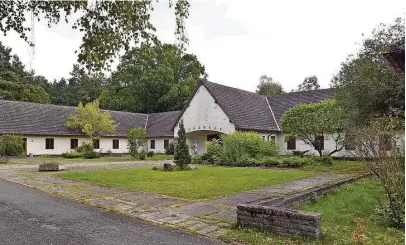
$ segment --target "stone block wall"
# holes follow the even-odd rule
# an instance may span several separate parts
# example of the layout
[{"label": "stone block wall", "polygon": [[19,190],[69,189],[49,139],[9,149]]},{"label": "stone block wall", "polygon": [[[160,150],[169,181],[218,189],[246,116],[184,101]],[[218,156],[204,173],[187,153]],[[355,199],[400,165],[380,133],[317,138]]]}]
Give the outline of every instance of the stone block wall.
[{"label": "stone block wall", "polygon": [[321,233],[321,215],[318,213],[307,212],[279,207],[245,204],[237,205],[237,223],[242,226],[247,227],[252,227],[285,234],[301,235],[313,237],[318,237]]}]

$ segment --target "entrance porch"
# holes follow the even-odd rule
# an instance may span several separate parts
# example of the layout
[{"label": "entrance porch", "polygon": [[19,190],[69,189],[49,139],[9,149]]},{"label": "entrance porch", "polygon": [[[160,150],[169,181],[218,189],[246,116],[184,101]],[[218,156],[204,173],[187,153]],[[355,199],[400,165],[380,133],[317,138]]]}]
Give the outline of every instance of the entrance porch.
[{"label": "entrance porch", "polygon": [[192,155],[192,147],[195,143],[197,147],[197,153],[200,155],[206,152],[205,143],[206,141],[210,141],[214,139],[219,139],[221,134],[223,134],[217,131],[204,130],[200,130],[202,131],[196,131],[190,132],[186,134],[187,142],[189,146],[189,151]]}]

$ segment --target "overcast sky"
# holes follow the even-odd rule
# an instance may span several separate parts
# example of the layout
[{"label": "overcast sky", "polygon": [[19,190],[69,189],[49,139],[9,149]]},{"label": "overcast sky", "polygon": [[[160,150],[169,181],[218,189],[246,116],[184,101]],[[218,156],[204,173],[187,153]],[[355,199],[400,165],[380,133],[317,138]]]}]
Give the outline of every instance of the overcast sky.
[{"label": "overcast sky", "polygon": [[[396,17],[405,16],[404,1],[398,0],[373,1],[369,0],[306,1],[236,0],[191,0],[190,17],[187,21],[187,31],[190,41],[188,51],[195,54],[204,65],[211,81],[251,91],[255,91],[260,76],[266,74],[282,84],[286,91],[293,89],[307,76],[314,75],[318,77],[322,87],[328,87],[332,76],[338,71],[340,64],[348,54],[356,52],[362,39],[362,33],[368,34],[380,23],[392,23]],[[39,75],[43,75],[50,80],[68,76],[78,56],[73,52],[79,48],[82,36],[63,23],[49,29],[43,24],[35,24],[35,40],[36,46],[34,59],[32,59],[31,50],[25,42],[19,39],[17,35],[11,34],[5,37],[0,33],[0,40],[6,45],[11,47],[27,67],[32,67]],[[153,16],[153,21],[158,29],[157,33],[161,41],[174,43],[174,15],[165,2],[160,1]]]}]

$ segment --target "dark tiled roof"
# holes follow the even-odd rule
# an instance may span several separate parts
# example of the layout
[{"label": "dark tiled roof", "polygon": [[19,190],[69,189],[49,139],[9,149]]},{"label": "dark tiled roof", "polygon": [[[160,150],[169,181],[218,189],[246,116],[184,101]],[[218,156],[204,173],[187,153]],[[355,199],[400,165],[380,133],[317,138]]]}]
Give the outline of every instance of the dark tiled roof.
[{"label": "dark tiled roof", "polygon": [[[67,128],[65,123],[69,115],[75,111],[75,107],[62,106],[47,104],[40,104],[24,102],[10,101],[0,100],[0,133],[5,134],[22,134],[45,135],[81,135],[80,131]],[[145,128],[147,116],[146,114],[142,114],[116,111],[108,111],[116,122],[119,122],[116,132],[105,136],[126,136],[128,128]]]},{"label": "dark tiled roof", "polygon": [[255,93],[210,82],[202,79],[201,84],[205,86],[236,127],[237,129],[254,130],[275,131],[279,130],[268,104],[266,97]]},{"label": "dark tiled roof", "polygon": [[334,96],[334,89],[319,89],[321,90],[307,91],[296,92],[286,93],[281,95],[268,97],[268,100],[275,116],[275,118],[280,126],[280,120],[284,112],[289,109],[299,104],[310,103],[316,103],[326,99],[333,98]]},{"label": "dark tiled roof", "polygon": [[180,111],[169,111],[171,112],[166,112],[149,114],[148,118],[147,127],[147,136],[150,137],[168,136],[172,137],[174,136],[173,127],[172,127],[175,123],[180,113]]}]

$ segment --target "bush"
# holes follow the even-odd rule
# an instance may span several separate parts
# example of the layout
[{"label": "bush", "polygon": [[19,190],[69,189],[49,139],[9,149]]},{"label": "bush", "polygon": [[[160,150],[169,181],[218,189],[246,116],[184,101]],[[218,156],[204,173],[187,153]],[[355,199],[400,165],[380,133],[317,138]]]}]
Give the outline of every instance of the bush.
[{"label": "bush", "polygon": [[146,153],[147,152],[143,151],[139,153],[139,160],[145,160],[146,158]]},{"label": "bush", "polygon": [[252,162],[251,160],[255,158],[267,157],[274,156],[278,156],[279,149],[276,143],[269,141],[264,141],[257,133],[251,132],[236,132],[229,135],[222,135],[221,140],[222,144],[218,141],[207,142],[206,145],[207,153],[203,156],[203,160],[207,161],[212,164],[217,163],[225,165],[229,165],[226,163],[234,163],[237,165],[245,164],[249,161]]},{"label": "bush", "polygon": [[74,151],[70,152],[68,152],[62,153],[62,157],[67,158],[71,158],[69,159],[76,158],[81,158],[83,155],[81,153]]},{"label": "bush", "polygon": [[23,142],[23,138],[21,136],[13,135],[2,135],[4,136],[0,136],[0,155],[9,156],[16,156],[24,154]]},{"label": "bush", "polygon": [[332,157],[328,156],[323,156],[321,157],[313,157],[314,164],[315,163],[321,165],[332,165],[333,163]]},{"label": "bush", "polygon": [[88,153],[93,152],[94,149],[93,144],[92,142],[82,142],[82,144],[76,148],[76,152],[81,153],[79,154],[84,154]]},{"label": "bush", "polygon": [[89,152],[83,154],[83,158],[88,159],[93,159],[100,158],[101,155],[99,155],[101,154],[93,151]]},{"label": "bush", "polygon": [[293,156],[279,156],[277,157],[263,157],[255,159],[256,158],[251,158],[246,160],[234,162],[222,162],[219,164],[224,166],[243,167],[271,167],[292,168],[298,168],[307,165],[315,164],[314,163],[313,159],[309,157],[304,157],[304,158]]},{"label": "bush", "polygon": [[154,156],[154,152],[152,151],[150,151],[147,153],[147,157],[153,157]]},{"label": "bush", "polygon": [[203,160],[202,156],[198,155],[193,155],[192,158],[192,164],[202,164],[204,163]]},{"label": "bush", "polygon": [[170,142],[166,150],[165,149],[165,154],[170,155],[174,155],[174,149],[175,147],[174,142]]},{"label": "bush", "polygon": [[186,132],[184,126],[183,120],[181,120],[179,126],[177,142],[175,147],[174,162],[177,166],[178,168],[183,169],[187,169],[188,164],[192,163],[191,162],[191,157],[189,153],[189,149],[188,145],[186,141]]}]

